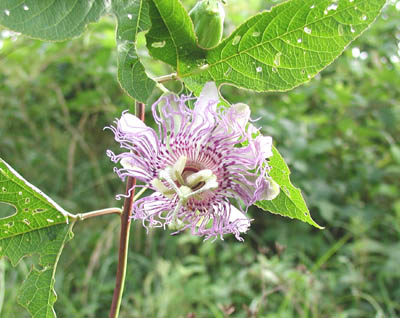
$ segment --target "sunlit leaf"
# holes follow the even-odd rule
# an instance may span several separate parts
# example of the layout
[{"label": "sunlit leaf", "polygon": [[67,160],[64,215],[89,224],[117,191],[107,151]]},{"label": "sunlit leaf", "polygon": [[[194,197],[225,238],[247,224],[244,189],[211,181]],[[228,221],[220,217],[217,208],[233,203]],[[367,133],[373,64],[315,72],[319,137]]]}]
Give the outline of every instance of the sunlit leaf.
[{"label": "sunlit leaf", "polygon": [[150,30],[146,34],[146,44],[148,49],[151,56],[164,62],[172,66],[176,69],[177,65],[177,54],[175,45],[171,37],[170,33],[163,20],[157,8],[154,4],[153,1],[149,1],[150,10],[149,11],[152,26]]},{"label": "sunlit leaf", "polygon": [[382,0],[318,0],[291,0],[276,6],[270,11],[263,12],[250,18],[236,29],[230,36],[220,43],[217,47],[206,52],[206,65],[190,74],[183,72],[178,74],[192,90],[198,93],[205,82],[214,81],[219,85],[225,83],[257,91],[283,91],[291,89],[309,80],[337,58],[349,44],[371,25],[380,12],[386,1]]},{"label": "sunlit leaf", "polygon": [[311,217],[310,213],[299,189],[293,186],[289,179],[290,171],[284,160],[275,147],[272,148],[273,155],[270,159],[269,164],[271,168],[269,174],[275,182],[277,182],[280,187],[280,193],[275,199],[269,200],[257,201],[255,205],[264,210],[284,216],[297,219],[310,224],[318,228],[322,228]]},{"label": "sunlit leaf", "polygon": [[13,215],[0,219],[0,256],[6,256],[14,267],[23,257],[38,253],[40,257],[38,266],[33,267],[20,289],[18,299],[21,305],[25,307],[34,318],[52,318],[56,316],[53,307],[56,300],[56,295],[54,289],[56,267],[64,245],[72,236],[71,230],[75,219],[69,220],[72,216],[39,190],[25,180],[6,163],[0,158],[0,202],[12,205],[16,210]]},{"label": "sunlit leaf", "polygon": [[106,11],[108,1],[101,0],[85,1],[44,0],[37,1],[33,0],[18,1],[10,0],[2,0],[0,3],[0,24],[10,29],[31,37],[44,40],[60,41],[72,38],[78,36],[84,32],[86,27],[89,23],[97,21]]},{"label": "sunlit leaf", "polygon": [[196,41],[196,36],[194,31],[193,24],[187,12],[179,0],[152,0],[151,11],[151,16],[152,28],[146,36],[147,42],[147,46],[152,56],[161,60],[175,67],[179,74],[189,74],[204,63],[205,51],[197,46]]},{"label": "sunlit leaf", "polygon": [[118,79],[125,92],[137,100],[145,103],[155,87],[156,83],[148,77],[136,51],[136,43],[138,33],[148,30],[151,25],[149,15],[149,5],[148,0],[140,0],[136,1],[112,1],[112,9],[118,21],[116,37],[118,54]]}]

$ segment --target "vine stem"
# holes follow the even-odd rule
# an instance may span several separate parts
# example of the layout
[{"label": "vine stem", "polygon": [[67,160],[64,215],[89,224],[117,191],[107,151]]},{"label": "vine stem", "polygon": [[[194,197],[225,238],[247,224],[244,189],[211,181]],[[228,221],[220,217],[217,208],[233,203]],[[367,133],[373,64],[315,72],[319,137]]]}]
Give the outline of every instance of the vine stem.
[{"label": "vine stem", "polygon": [[175,80],[179,78],[178,77],[176,73],[172,73],[170,74],[161,76],[154,79],[157,83],[163,83],[171,80]]},{"label": "vine stem", "polygon": [[120,208],[107,208],[105,209],[97,210],[84,213],[81,213],[74,216],[74,218],[78,219],[79,220],[85,220],[94,217],[111,214],[116,214],[121,215],[122,211]]},{"label": "vine stem", "polygon": [[[110,318],[118,318],[124,288],[127,264],[128,248],[130,229],[130,216],[134,200],[134,190],[132,189],[136,184],[136,179],[128,176],[125,193],[127,196],[124,201],[123,210],[121,216],[121,224],[120,237],[119,254],[117,271],[116,276],[116,281],[113,296],[109,317]],[[136,116],[144,122],[145,112],[145,104],[137,102],[136,105]]]},{"label": "vine stem", "polygon": [[[77,215],[69,216],[73,219],[78,220],[84,220],[95,217],[100,216],[112,214],[117,214],[121,216],[122,212],[122,209],[114,207],[112,208],[107,208],[88,212],[76,214]],[[142,188],[134,197],[132,201],[134,202],[148,189],[148,185],[147,187]]]}]

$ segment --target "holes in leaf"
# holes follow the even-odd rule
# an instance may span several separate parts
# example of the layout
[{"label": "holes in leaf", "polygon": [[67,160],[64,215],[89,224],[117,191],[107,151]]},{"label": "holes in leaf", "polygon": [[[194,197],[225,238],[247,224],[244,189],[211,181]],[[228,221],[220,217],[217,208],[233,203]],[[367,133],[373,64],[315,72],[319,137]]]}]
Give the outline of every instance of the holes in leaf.
[{"label": "holes in leaf", "polygon": [[3,218],[11,216],[17,213],[15,207],[9,204],[4,203],[0,203],[0,219]]},{"label": "holes in leaf", "polygon": [[41,208],[37,208],[32,211],[33,214],[40,213],[47,211],[47,209]]},{"label": "holes in leaf", "polygon": [[234,46],[238,44],[240,42],[241,38],[242,37],[238,35],[236,36],[235,36],[232,42],[232,46],[233,44]]}]

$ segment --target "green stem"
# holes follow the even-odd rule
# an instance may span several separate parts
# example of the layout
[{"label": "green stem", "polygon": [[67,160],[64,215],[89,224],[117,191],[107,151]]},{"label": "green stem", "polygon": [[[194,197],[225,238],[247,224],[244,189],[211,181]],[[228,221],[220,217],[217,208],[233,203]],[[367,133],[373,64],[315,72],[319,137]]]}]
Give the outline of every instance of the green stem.
[{"label": "green stem", "polygon": [[[125,195],[129,195],[125,199],[123,209],[121,216],[121,223],[120,240],[118,264],[116,276],[116,282],[110,311],[109,318],[118,318],[123,294],[125,281],[127,264],[128,248],[130,229],[130,217],[135,197],[133,188],[136,184],[136,179],[128,176]],[[145,105],[142,103],[137,103],[136,115],[144,122],[145,109]]]},{"label": "green stem", "polygon": [[350,233],[348,233],[345,235],[330,248],[325,254],[321,256],[313,266],[311,269],[311,273],[316,271],[328,261],[352,236]]},{"label": "green stem", "polygon": [[179,78],[178,77],[176,73],[172,73],[170,74],[158,77],[154,79],[157,83],[163,83],[171,80],[175,80]]},{"label": "green stem", "polygon": [[121,215],[122,211],[120,208],[106,208],[108,209],[104,209],[92,211],[75,215],[75,218],[79,220],[85,220],[93,217],[102,216],[100,215],[116,214]]},{"label": "green stem", "polygon": [[147,186],[143,188],[134,196],[133,201],[134,203],[148,188],[148,186]]}]

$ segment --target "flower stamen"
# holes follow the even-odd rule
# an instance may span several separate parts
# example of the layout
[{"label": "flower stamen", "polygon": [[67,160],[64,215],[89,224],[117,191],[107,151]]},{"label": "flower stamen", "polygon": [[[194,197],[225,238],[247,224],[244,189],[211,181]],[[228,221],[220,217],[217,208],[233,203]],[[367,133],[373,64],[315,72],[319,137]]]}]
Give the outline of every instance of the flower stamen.
[{"label": "flower stamen", "polygon": [[[209,169],[205,169],[195,172],[191,168],[185,167],[187,156],[181,156],[172,167],[168,166],[159,173],[159,179],[156,178],[152,180],[152,184],[159,192],[168,197],[175,192],[178,196],[182,205],[185,205],[189,199],[207,190],[217,189],[218,187],[217,177],[214,175],[213,171]],[[168,188],[161,180],[165,180],[170,185],[172,189]],[[188,176],[188,170],[190,174]]]}]

